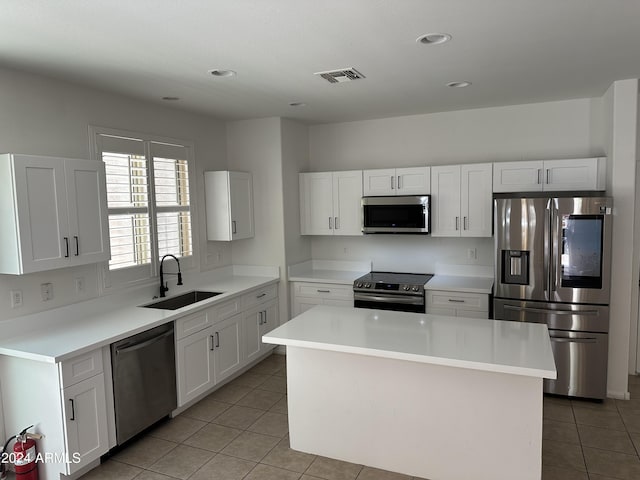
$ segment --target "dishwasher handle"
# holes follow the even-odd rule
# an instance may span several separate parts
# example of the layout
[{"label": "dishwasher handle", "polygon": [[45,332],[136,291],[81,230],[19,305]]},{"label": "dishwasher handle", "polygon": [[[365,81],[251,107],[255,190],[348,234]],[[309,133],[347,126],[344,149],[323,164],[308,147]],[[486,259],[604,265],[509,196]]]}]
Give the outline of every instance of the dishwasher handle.
[{"label": "dishwasher handle", "polygon": [[116,348],[115,350],[116,356],[122,353],[126,353],[138,350],[144,348],[165,338],[166,337],[173,335],[174,331],[172,329],[162,334],[152,338],[139,343],[127,346],[123,348]]}]

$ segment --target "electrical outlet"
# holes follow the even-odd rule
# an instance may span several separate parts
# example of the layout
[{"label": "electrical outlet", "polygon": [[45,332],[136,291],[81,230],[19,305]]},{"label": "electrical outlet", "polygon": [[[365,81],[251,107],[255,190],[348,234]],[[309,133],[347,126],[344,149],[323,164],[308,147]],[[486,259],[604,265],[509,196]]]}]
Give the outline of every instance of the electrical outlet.
[{"label": "electrical outlet", "polygon": [[472,260],[476,259],[477,255],[477,251],[475,248],[471,248],[467,250],[467,258],[471,260]]},{"label": "electrical outlet", "polygon": [[76,293],[80,293],[84,291],[85,287],[85,281],[84,277],[76,277],[74,280]]},{"label": "electrical outlet", "polygon": [[23,300],[22,291],[20,290],[13,290],[10,292],[11,296],[11,308],[17,308],[22,306],[23,304]]},{"label": "electrical outlet", "polygon": [[42,301],[47,301],[53,299],[53,288],[52,283],[45,283],[41,284],[41,291]]},{"label": "electrical outlet", "polygon": [[220,263],[222,259],[222,255],[220,251],[217,251],[216,254],[216,258],[218,263]]}]

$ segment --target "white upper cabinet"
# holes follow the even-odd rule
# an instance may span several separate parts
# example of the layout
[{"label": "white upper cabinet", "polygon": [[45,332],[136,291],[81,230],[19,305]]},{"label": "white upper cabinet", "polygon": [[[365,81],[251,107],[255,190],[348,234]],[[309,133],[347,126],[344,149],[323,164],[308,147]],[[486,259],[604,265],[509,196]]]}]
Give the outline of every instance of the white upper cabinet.
[{"label": "white upper cabinet", "polygon": [[497,193],[518,192],[563,191],[605,191],[606,169],[606,157],[599,158],[590,158],[555,160],[512,162],[506,162],[494,163],[493,174],[493,191]]},{"label": "white upper cabinet", "polygon": [[228,241],[254,237],[253,198],[252,178],[250,173],[225,171],[210,171],[205,173],[205,185],[207,228],[207,239],[213,241]]},{"label": "white upper cabinet", "polygon": [[103,261],[110,258],[105,172],[104,162],[12,154],[0,155],[0,247],[3,253],[0,263],[0,273],[21,274]]},{"label": "white upper cabinet", "polygon": [[432,236],[471,237],[490,237],[492,221],[492,164],[470,164],[432,167],[431,214]]},{"label": "white upper cabinet", "polygon": [[301,234],[306,235],[362,235],[361,214],[362,182],[362,170],[355,171],[304,173],[300,173],[301,225]]},{"label": "white upper cabinet", "polygon": [[430,167],[412,167],[408,168],[382,169],[363,170],[364,196],[383,196],[406,195],[425,195],[430,193]]}]

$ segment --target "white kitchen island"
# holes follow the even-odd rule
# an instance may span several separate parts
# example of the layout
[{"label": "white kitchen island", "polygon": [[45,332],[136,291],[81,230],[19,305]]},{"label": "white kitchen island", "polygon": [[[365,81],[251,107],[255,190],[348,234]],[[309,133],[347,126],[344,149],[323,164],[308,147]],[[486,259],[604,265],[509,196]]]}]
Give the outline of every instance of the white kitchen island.
[{"label": "white kitchen island", "polygon": [[556,378],[556,371],[546,325],[327,306],[316,306],[262,337],[264,342],[287,346],[287,377],[290,444],[293,449],[401,473],[437,480],[500,479],[539,480],[541,475],[542,415],[543,403],[542,378]]}]

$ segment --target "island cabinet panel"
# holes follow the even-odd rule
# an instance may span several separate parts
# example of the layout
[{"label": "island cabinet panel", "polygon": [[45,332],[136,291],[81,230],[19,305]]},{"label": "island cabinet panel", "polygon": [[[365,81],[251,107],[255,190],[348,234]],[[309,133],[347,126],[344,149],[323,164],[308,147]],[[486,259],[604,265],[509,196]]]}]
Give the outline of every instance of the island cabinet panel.
[{"label": "island cabinet panel", "polygon": [[606,187],[606,157],[588,158],[510,162],[500,162],[494,163],[493,178],[493,191],[497,193],[523,192],[560,191],[604,191]]},{"label": "island cabinet panel", "polygon": [[353,307],[354,302],[353,298],[353,287],[350,285],[303,282],[291,282],[291,292],[293,316],[300,314],[316,305],[329,305],[336,306]]},{"label": "island cabinet panel", "polygon": [[105,168],[104,162],[61,158],[12,154],[0,155],[0,202],[4,206],[0,218],[0,247],[4,253],[0,261],[0,273],[13,274],[22,274],[104,261],[110,258]]},{"label": "island cabinet panel", "polygon": [[[291,449],[422,478],[496,480],[540,480],[542,449],[542,379],[517,375],[503,375],[490,372],[338,352],[287,346],[287,359],[290,445]],[[473,443],[463,450],[464,461],[459,461],[464,438]]]},{"label": "island cabinet panel", "polygon": [[362,184],[362,170],[354,171],[301,173],[299,177],[300,187],[301,221],[301,235],[342,235],[347,236],[362,235],[361,212]]}]

